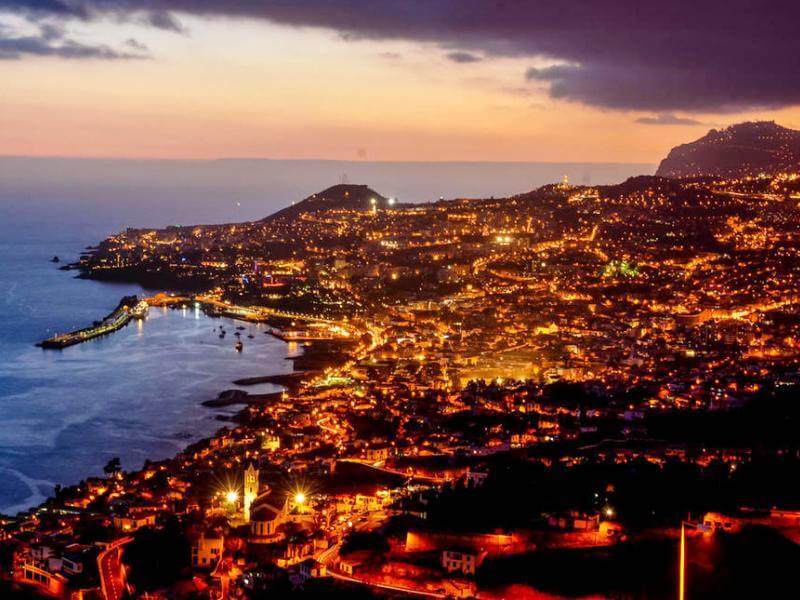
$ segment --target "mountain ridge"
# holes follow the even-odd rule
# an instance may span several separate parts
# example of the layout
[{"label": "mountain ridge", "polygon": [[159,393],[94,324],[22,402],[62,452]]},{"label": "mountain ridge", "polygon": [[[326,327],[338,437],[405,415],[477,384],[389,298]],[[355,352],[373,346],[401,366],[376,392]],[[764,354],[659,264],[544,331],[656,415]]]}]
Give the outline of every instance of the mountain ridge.
[{"label": "mountain ridge", "polygon": [[783,127],[772,121],[751,121],[732,125],[723,129],[712,129],[704,136],[694,141],[674,147],[661,162],[656,172],[656,176],[672,178],[711,177],[730,177],[737,178],[800,170],[800,131]]}]

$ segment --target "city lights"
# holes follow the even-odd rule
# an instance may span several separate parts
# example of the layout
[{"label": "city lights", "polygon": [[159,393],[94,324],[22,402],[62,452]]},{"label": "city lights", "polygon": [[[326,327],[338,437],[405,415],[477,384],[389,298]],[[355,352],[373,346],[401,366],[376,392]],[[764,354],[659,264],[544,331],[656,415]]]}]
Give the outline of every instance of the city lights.
[{"label": "city lights", "polygon": [[[676,179],[642,176],[614,185],[577,185],[564,181],[513,197],[398,204],[364,185],[338,184],[265,219],[233,225],[131,229],[110,236],[82,260],[83,277],[160,282],[184,291],[125,300],[99,325],[67,335],[78,344],[98,330],[108,334],[155,307],[179,311],[191,306],[203,354],[238,367],[222,379],[229,388],[203,403],[209,407],[238,406],[213,436],[193,443],[172,459],[146,463],[142,471],[124,471],[112,460],[104,476],[64,489],[42,511],[0,521],[0,545],[7,535],[15,582],[32,585],[64,577],[64,565],[83,552],[95,566],[99,547],[106,557],[99,589],[127,591],[106,534],[136,549],[142,528],[188,541],[190,566],[173,575],[216,597],[246,598],[281,593],[276,580],[422,596],[483,597],[487,580],[520,587],[519,596],[553,591],[553,595],[663,595],[665,580],[649,575],[648,565],[663,559],[663,548],[675,548],[668,588],[691,598],[696,563],[712,555],[715,568],[702,570],[709,582],[735,571],[754,579],[745,549],[782,557],[789,539],[800,539],[800,496],[762,482],[789,481],[797,469],[800,336],[800,178],[783,170],[777,175]],[[613,578],[584,578],[581,591],[572,588],[576,551],[590,572],[620,561]],[[104,537],[84,545],[85,520],[94,520]],[[67,561],[42,560],[47,540]],[[264,356],[282,361],[272,372],[264,368]],[[693,534],[706,532],[698,552]],[[231,336],[245,349],[237,356]]]}]

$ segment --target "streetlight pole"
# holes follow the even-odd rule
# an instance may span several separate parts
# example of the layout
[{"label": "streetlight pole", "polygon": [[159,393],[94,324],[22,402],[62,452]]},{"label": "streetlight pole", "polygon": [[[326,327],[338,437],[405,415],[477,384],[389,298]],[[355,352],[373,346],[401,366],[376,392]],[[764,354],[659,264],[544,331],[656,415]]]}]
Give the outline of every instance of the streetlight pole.
[{"label": "streetlight pole", "polygon": [[701,523],[699,524],[688,521],[681,521],[680,543],[679,558],[679,591],[678,600],[685,600],[686,565],[686,528],[687,526],[700,531],[709,531],[708,527]]},{"label": "streetlight pole", "polygon": [[685,600],[685,523],[681,522],[680,542],[679,563],[679,600]]}]

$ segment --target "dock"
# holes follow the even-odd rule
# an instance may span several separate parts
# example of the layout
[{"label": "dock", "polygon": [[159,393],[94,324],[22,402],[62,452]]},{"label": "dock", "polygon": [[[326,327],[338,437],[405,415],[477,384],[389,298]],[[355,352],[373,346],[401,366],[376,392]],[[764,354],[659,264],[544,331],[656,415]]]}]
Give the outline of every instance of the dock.
[{"label": "dock", "polygon": [[145,319],[148,313],[149,307],[147,302],[134,296],[123,297],[116,309],[102,320],[89,327],[54,336],[36,344],[38,346],[45,349],[62,349],[74,345],[117,331],[134,319]]},{"label": "dock", "polygon": [[274,327],[267,328],[267,333],[280,340],[286,342],[327,341],[347,338],[342,335],[337,335],[327,330],[293,329],[281,329]]},{"label": "dock", "polygon": [[193,303],[204,310],[208,315],[217,317],[221,316],[253,323],[263,323],[275,318],[298,320],[308,324],[303,328],[284,328],[270,327],[266,332],[286,342],[303,342],[333,340],[346,340],[363,333],[351,324],[316,315],[265,307],[243,307],[224,302],[215,297],[207,295],[191,296],[159,294],[153,297],[140,299],[136,296],[123,297],[116,309],[102,320],[95,322],[93,326],[54,336],[35,345],[47,349],[61,349],[117,331],[134,319],[145,319],[150,306],[173,307]]}]

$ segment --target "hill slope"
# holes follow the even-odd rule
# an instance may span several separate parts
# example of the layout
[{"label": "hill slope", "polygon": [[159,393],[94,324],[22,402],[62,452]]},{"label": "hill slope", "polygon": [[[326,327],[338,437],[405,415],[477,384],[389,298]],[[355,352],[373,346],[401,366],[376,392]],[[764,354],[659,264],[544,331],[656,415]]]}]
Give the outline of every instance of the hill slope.
[{"label": "hill slope", "polygon": [[741,123],[721,130],[712,129],[703,137],[693,142],[674,147],[661,163],[656,174],[661,177],[682,178],[702,176],[723,177],[739,177],[800,170],[800,131],[785,128],[771,121]]},{"label": "hill slope", "polygon": [[265,221],[270,221],[274,219],[293,219],[303,213],[311,213],[321,210],[337,209],[369,210],[373,204],[379,209],[388,205],[388,199],[384,197],[365,185],[339,184],[312,195],[297,203],[283,209],[263,219]]}]

